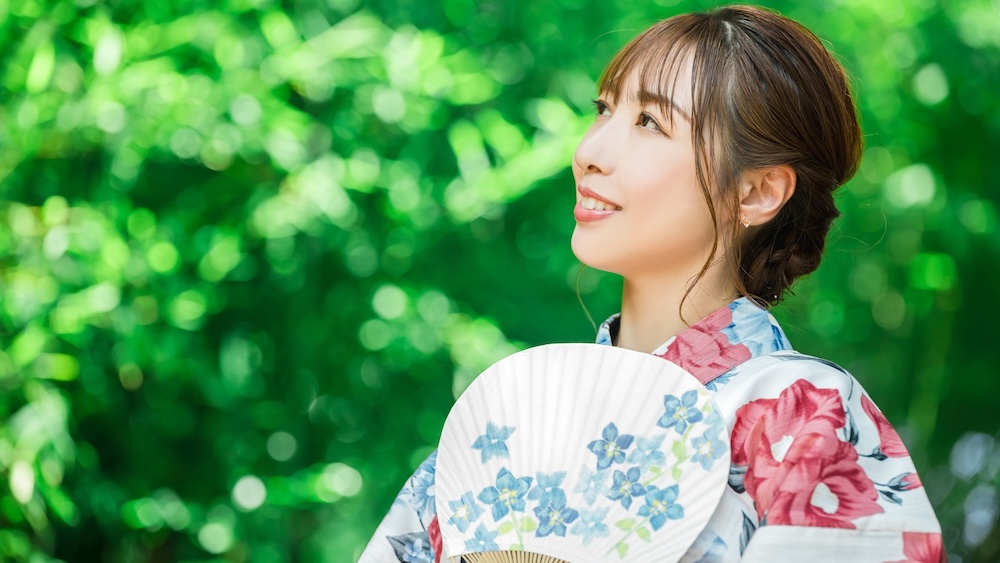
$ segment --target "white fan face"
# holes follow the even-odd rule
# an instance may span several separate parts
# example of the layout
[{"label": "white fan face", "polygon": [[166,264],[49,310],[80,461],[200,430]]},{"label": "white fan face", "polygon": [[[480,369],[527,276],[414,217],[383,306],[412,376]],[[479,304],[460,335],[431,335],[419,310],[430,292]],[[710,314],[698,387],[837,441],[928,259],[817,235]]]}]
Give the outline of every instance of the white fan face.
[{"label": "white fan face", "polygon": [[445,423],[437,459],[436,503],[446,557],[497,551],[522,551],[550,556],[573,563],[614,560],[670,562],[679,560],[706,524],[725,488],[730,462],[728,433],[716,406],[703,386],[689,373],[659,357],[606,346],[583,344],[557,344],[530,349],[502,360],[484,372],[457,401]]}]

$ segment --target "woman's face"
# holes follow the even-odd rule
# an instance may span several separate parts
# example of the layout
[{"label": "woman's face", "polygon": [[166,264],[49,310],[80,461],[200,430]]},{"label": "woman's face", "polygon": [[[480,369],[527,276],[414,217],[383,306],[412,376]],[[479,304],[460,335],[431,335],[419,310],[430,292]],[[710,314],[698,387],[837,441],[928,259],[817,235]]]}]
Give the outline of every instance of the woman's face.
[{"label": "woman's face", "polygon": [[670,104],[673,109],[673,119],[664,114],[657,100],[669,94],[664,87],[649,86],[642,89],[634,73],[616,100],[603,91],[597,102],[597,117],[575,152],[572,166],[577,188],[577,204],[574,210],[577,223],[572,239],[572,250],[582,262],[594,268],[619,274],[629,280],[643,277],[681,274],[687,278],[700,272],[717,237],[708,208],[697,178],[690,120],[691,96],[691,70],[689,57],[679,71]]}]

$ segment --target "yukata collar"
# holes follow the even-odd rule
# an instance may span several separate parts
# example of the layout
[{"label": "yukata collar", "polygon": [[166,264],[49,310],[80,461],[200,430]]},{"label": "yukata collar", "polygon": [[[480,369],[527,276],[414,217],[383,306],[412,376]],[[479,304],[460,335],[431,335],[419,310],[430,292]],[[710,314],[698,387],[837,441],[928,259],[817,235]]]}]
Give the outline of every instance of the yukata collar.
[{"label": "yukata collar", "polygon": [[[704,385],[711,389],[715,388],[714,381],[748,360],[761,355],[793,348],[775,319],[768,311],[761,308],[745,297],[741,297],[712,313],[671,338],[651,353],[675,363],[692,374]],[[598,331],[596,343],[611,346],[619,330],[620,313],[612,316],[601,325]]]}]

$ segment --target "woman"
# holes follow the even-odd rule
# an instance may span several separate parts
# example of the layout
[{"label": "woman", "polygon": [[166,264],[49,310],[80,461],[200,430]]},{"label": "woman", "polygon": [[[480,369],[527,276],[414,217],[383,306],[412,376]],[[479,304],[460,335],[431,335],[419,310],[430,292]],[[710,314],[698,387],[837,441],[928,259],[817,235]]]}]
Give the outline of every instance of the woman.
[{"label": "woman", "polygon": [[[572,250],[584,264],[624,276],[622,311],[601,326],[597,342],[650,353],[674,362],[695,376],[714,396],[730,431],[732,459],[729,485],[711,520],[682,561],[916,561],[934,563],[943,558],[939,526],[901,440],[855,379],[832,363],[796,353],[767,308],[779,302],[794,280],[818,267],[828,229],[838,214],[831,194],[855,173],[861,156],[862,136],[844,71],[810,31],[790,20],[758,8],[735,6],[662,20],[633,40],[613,59],[600,80],[595,122],[581,143],[571,163],[578,190]],[[433,500],[434,459],[433,455],[410,480],[361,559],[435,560],[441,550]]]}]

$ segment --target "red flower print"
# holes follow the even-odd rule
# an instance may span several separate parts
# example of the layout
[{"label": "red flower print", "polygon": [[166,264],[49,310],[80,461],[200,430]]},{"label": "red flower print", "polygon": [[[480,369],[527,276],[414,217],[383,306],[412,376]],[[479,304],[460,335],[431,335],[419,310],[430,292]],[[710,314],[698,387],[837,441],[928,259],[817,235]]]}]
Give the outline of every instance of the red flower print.
[{"label": "red flower print", "polygon": [[733,463],[739,465],[754,465],[755,457],[750,450],[760,450],[761,438],[766,440],[767,450],[760,453],[777,461],[781,461],[795,437],[813,434],[836,436],[836,430],[843,427],[846,423],[845,412],[840,394],[836,389],[819,389],[806,380],[800,379],[783,391],[777,399],[758,399],[743,406],[736,412],[736,420],[732,434]]},{"label": "red flower print", "polygon": [[904,556],[908,559],[885,563],[946,563],[947,560],[944,553],[941,535],[936,533],[921,533],[903,532]]},{"label": "red flower print", "polygon": [[704,384],[737,365],[751,358],[750,350],[744,344],[732,344],[722,330],[732,324],[732,312],[727,306],[713,313],[701,321],[678,334],[662,357],[678,365],[693,375]]},{"label": "red flower print", "polygon": [[922,485],[921,481],[917,473],[909,473],[903,477],[900,481],[899,490],[906,491],[916,489],[921,487]]},{"label": "red flower print", "polygon": [[885,417],[878,409],[875,405],[866,395],[862,395],[861,400],[863,409],[874,423],[877,428],[880,440],[880,448],[882,453],[889,457],[906,457],[909,455],[902,441],[897,433]]},{"label": "red flower print", "polygon": [[435,553],[434,562],[439,563],[443,552],[443,543],[437,516],[435,515],[427,528],[428,534],[433,552]]},{"label": "red flower print", "polygon": [[798,380],[782,392],[777,399],[762,399],[751,402],[738,409],[732,437],[733,464],[747,467],[744,479],[744,488],[755,500],[759,516],[774,524],[853,528],[852,519],[882,512],[877,502],[878,494],[872,482],[858,464],[858,455],[853,445],[839,439],[836,431],[846,425],[846,414],[840,394],[836,389],[817,388],[806,380]]},{"label": "red flower print", "polygon": [[871,480],[857,462],[858,454],[853,445],[830,436],[812,435],[795,440],[778,469],[767,482],[759,485],[758,508],[761,517],[769,524],[841,528],[854,528],[851,520],[884,512],[877,502],[878,494]]}]

